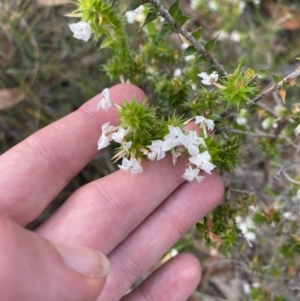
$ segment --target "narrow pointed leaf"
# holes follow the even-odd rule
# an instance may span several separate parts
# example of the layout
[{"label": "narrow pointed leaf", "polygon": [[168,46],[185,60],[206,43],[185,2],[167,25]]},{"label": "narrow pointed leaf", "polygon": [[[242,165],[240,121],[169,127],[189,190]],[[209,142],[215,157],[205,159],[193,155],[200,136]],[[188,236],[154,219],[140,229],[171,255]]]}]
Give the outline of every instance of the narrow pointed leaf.
[{"label": "narrow pointed leaf", "polygon": [[190,19],[192,17],[181,15],[177,17],[176,20],[179,24],[181,26],[183,26],[186,22],[186,21]]},{"label": "narrow pointed leaf", "polygon": [[205,46],[205,50],[208,52],[210,52],[214,49],[216,41],[219,35],[218,34],[215,38],[207,42]]},{"label": "narrow pointed leaf", "polygon": [[197,51],[196,50],[193,46],[190,46],[186,48],[183,54],[184,56],[188,56],[193,54]]},{"label": "narrow pointed leaf", "polygon": [[143,4],[143,3],[133,0],[126,9],[124,13],[124,15],[127,11],[131,11],[136,9]]},{"label": "narrow pointed leaf", "polygon": [[149,11],[141,28],[142,28],[147,24],[157,19],[158,15],[159,8],[158,8],[153,11]]},{"label": "narrow pointed leaf", "polygon": [[201,38],[202,34],[202,29],[200,26],[200,28],[193,32],[192,35],[196,40],[199,40]]},{"label": "narrow pointed leaf", "polygon": [[179,4],[179,0],[176,0],[170,7],[168,12],[169,12],[170,15],[174,18],[176,18],[177,17],[179,12],[181,11],[180,8]]},{"label": "narrow pointed leaf", "polygon": [[258,78],[263,79],[267,78],[269,76],[269,72],[268,71],[263,69],[259,69],[257,72]]},{"label": "narrow pointed leaf", "polygon": [[155,39],[157,43],[158,42],[159,43],[164,37],[168,36],[174,32],[174,30],[172,26],[168,24],[166,24],[166,23],[162,25],[161,31],[160,31]]}]

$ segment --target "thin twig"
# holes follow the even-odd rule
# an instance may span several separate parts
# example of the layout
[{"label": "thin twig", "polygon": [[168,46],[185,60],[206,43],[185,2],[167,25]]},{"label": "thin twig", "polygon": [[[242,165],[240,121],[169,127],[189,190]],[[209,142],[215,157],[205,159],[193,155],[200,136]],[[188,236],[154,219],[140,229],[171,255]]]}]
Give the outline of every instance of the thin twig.
[{"label": "thin twig", "polygon": [[257,96],[252,100],[252,103],[256,103],[257,102],[264,97],[270,93],[274,91],[278,90],[282,88],[284,84],[287,84],[294,80],[298,77],[300,76],[300,65],[296,70],[284,78],[279,82],[268,89]]},{"label": "thin twig", "polygon": [[230,132],[239,134],[243,134],[248,136],[261,137],[274,138],[277,137],[273,134],[253,132],[245,131],[234,129],[230,129]]},{"label": "thin twig", "polygon": [[258,101],[254,104],[257,106],[261,108],[267,112],[268,112],[273,116],[276,118],[279,116],[270,108],[266,105],[259,101]]},{"label": "thin twig", "polygon": [[179,33],[188,40],[191,44],[196,50],[198,52],[203,55],[203,57],[209,61],[222,75],[227,75],[227,73],[221,64],[207,52],[203,46],[199,43],[197,41],[191,34],[191,33],[186,30],[179,25],[179,24],[169,13],[161,4],[159,0],[148,0],[147,2],[151,4],[158,9],[161,16],[175,29],[177,33]]},{"label": "thin twig", "polygon": [[300,182],[293,179],[285,172],[282,172],[282,175],[289,181],[294,184],[299,185],[300,185]]}]

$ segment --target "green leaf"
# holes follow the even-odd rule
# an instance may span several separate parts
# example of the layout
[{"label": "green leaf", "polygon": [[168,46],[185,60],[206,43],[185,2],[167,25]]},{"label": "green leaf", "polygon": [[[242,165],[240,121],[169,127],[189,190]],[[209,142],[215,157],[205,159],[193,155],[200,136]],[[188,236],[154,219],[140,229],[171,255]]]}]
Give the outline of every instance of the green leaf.
[{"label": "green leaf", "polygon": [[205,57],[201,55],[199,55],[196,59],[194,63],[194,65],[201,65],[205,63],[207,63],[207,59]]},{"label": "green leaf", "polygon": [[159,8],[156,9],[152,11],[149,11],[141,28],[142,28],[147,24],[157,19],[158,15]]},{"label": "green leaf", "polygon": [[102,41],[102,42],[99,49],[108,48],[109,48],[110,45],[114,42],[112,38],[108,36]]},{"label": "green leaf", "polygon": [[259,69],[257,72],[258,78],[264,79],[268,77],[269,76],[269,72],[268,71],[263,69]]},{"label": "green leaf", "polygon": [[281,78],[278,76],[274,74],[271,74],[272,79],[274,82],[276,84],[281,81]]},{"label": "green leaf", "polygon": [[204,232],[206,230],[206,226],[205,225],[201,223],[197,223],[196,226],[197,230],[200,232]]},{"label": "green leaf", "polygon": [[192,36],[197,40],[199,40],[201,38],[202,34],[202,29],[200,26],[200,28],[193,32],[192,31]]},{"label": "green leaf", "polygon": [[174,30],[172,26],[166,23],[165,22],[162,26],[162,27],[160,31],[155,39],[155,40],[158,44],[164,37],[168,36],[174,32]]},{"label": "green leaf", "polygon": [[190,45],[192,46],[188,46],[185,50],[183,54],[183,56],[188,56],[194,54],[196,52],[196,48],[195,50],[194,46]]},{"label": "green leaf", "polygon": [[124,15],[127,11],[131,11],[134,10],[143,4],[144,3],[141,3],[137,1],[133,0],[126,9],[124,13]]},{"label": "green leaf", "polygon": [[169,12],[170,15],[175,19],[178,15],[179,12],[181,12],[180,16],[181,14],[182,16],[182,13],[179,5],[179,0],[176,0],[170,7],[168,12]]},{"label": "green leaf", "polygon": [[187,20],[191,18],[192,17],[181,15],[177,17],[176,20],[180,26],[183,26]]},{"label": "green leaf", "polygon": [[210,52],[214,49],[215,45],[217,39],[220,34],[218,34],[215,38],[207,42],[205,46],[205,50],[208,52]]}]

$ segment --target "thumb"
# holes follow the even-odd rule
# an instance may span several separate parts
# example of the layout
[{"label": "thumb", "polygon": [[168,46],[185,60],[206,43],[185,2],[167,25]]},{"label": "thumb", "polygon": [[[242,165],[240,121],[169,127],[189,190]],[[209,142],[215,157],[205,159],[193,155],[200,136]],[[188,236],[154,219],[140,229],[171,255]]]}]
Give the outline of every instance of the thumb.
[{"label": "thumb", "polygon": [[95,300],[103,288],[110,264],[107,258],[101,253],[97,251],[83,247],[65,245],[61,244],[54,244],[32,232],[22,228],[7,218],[0,216],[0,235],[1,239],[0,248],[0,280],[1,294],[6,301],[15,300],[41,300],[58,301],[62,300],[83,301]]}]

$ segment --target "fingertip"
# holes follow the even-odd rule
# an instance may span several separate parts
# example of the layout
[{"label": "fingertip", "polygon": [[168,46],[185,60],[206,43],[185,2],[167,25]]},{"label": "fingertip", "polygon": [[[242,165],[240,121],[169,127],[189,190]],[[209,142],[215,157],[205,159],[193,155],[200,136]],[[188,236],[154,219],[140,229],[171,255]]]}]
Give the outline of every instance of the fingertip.
[{"label": "fingertip", "polygon": [[186,300],[196,289],[201,279],[201,267],[199,261],[194,255],[187,253],[181,253],[171,259],[156,270],[139,286],[120,300],[125,301],[157,300],[163,301],[172,300]]},{"label": "fingertip", "polygon": [[198,286],[201,280],[202,271],[200,262],[199,261],[193,254],[189,253],[180,253],[180,254],[175,257],[175,258],[181,262],[184,262],[184,267],[181,271],[179,277],[182,279],[186,279],[184,280],[192,285],[190,286],[195,288],[194,289]]},{"label": "fingertip", "polygon": [[135,99],[138,101],[143,101],[146,97],[145,93],[138,87],[134,85],[127,83],[123,83],[125,84],[118,84],[114,86],[109,89],[111,94],[112,100],[113,101],[119,104],[120,104],[125,100],[129,101],[130,100]]}]

